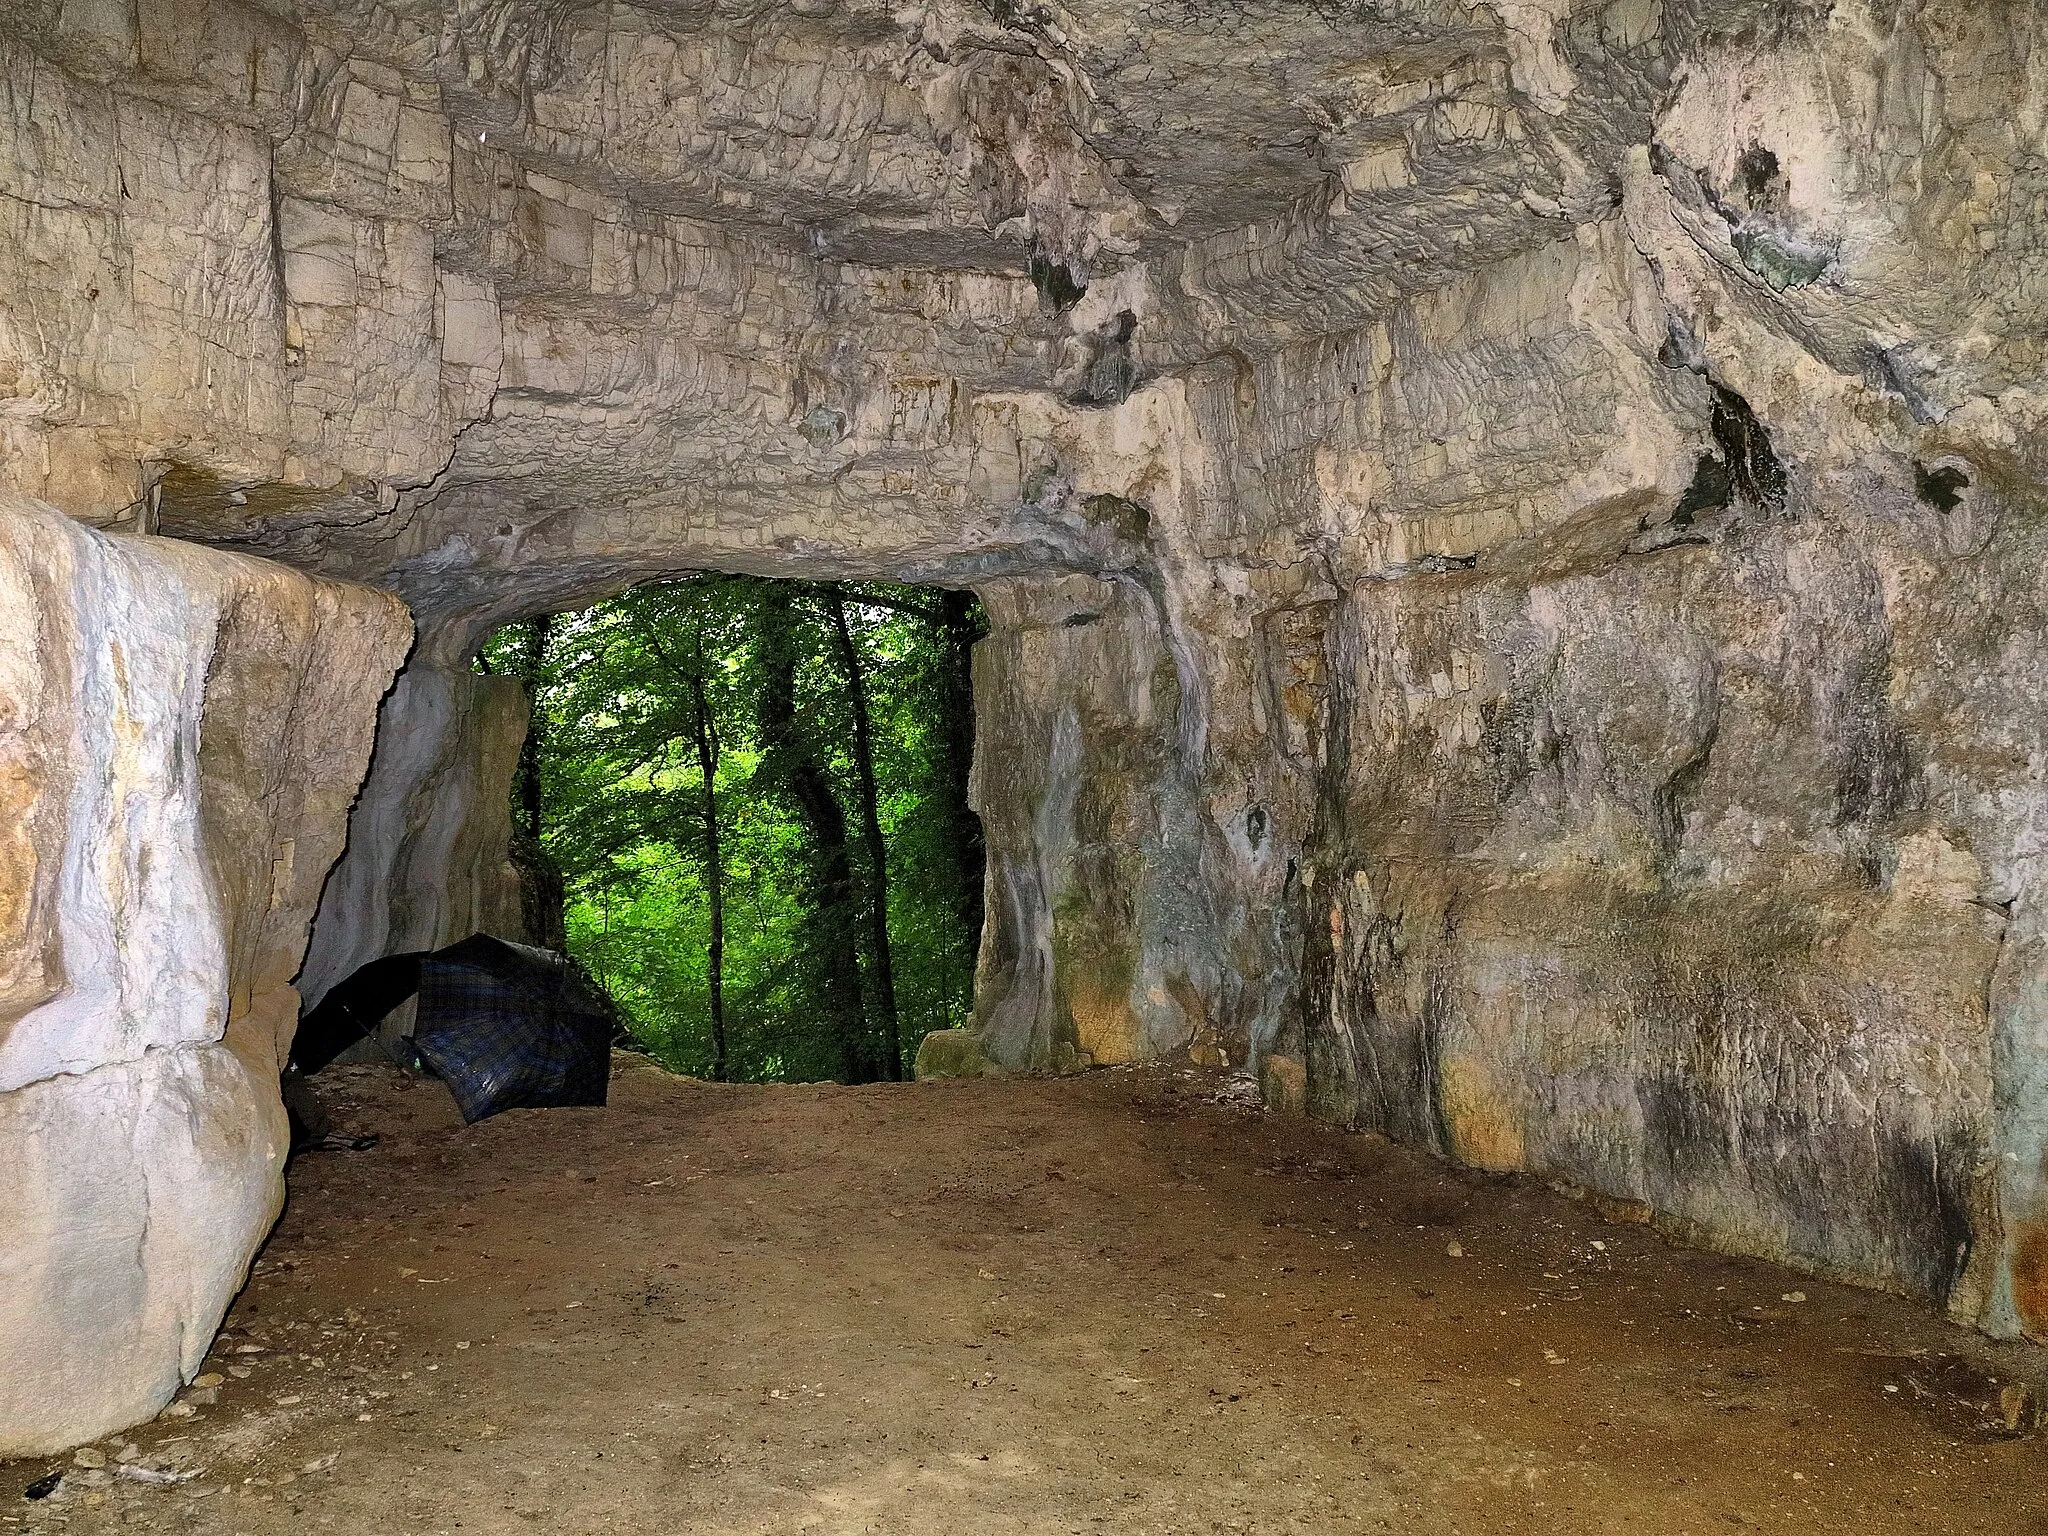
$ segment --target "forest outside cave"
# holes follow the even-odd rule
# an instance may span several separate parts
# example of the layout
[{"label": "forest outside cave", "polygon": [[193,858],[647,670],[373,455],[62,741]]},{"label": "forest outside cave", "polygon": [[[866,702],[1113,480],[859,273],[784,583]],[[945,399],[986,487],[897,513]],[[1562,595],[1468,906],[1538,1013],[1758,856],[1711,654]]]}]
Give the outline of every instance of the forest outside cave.
[{"label": "forest outside cave", "polygon": [[623,1034],[671,1071],[720,1081],[903,1080],[922,1035],[968,1022],[982,919],[983,838],[967,794],[974,744],[971,650],[988,625],[972,593],[872,582],[811,582],[699,573],[634,588],[578,612],[533,616],[498,629],[478,651],[478,670],[517,677],[527,690],[529,725],[512,789],[513,849],[529,936],[568,954],[616,1005]]}]

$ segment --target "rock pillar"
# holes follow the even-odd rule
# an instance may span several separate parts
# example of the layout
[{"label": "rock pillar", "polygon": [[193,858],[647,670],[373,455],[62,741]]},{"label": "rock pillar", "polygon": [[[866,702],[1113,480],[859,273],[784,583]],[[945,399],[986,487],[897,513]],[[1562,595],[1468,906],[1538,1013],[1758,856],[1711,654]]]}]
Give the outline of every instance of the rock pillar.
[{"label": "rock pillar", "polygon": [[33,501],[0,501],[0,1233],[0,1456],[44,1453],[149,1417],[197,1367],[282,1199],[287,1130],[276,1077],[299,1010],[295,986],[311,918],[368,759],[377,704],[410,640],[410,617],[389,595],[161,538],[103,536]]}]

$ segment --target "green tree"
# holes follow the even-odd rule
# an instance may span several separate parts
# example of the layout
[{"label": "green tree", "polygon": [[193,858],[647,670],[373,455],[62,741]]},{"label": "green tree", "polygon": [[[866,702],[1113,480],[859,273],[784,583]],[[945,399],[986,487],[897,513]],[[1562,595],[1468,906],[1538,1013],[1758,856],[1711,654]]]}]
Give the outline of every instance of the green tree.
[{"label": "green tree", "polygon": [[486,644],[479,666],[518,673],[532,691],[534,722],[515,792],[515,818],[562,871],[567,949],[613,994],[636,1037],[670,1066],[714,1077],[868,1080],[903,1076],[907,1042],[967,1016],[980,917],[981,831],[965,800],[973,733],[967,655],[982,623],[972,596],[872,584],[801,584],[701,575],[635,590],[547,625],[510,625]]}]

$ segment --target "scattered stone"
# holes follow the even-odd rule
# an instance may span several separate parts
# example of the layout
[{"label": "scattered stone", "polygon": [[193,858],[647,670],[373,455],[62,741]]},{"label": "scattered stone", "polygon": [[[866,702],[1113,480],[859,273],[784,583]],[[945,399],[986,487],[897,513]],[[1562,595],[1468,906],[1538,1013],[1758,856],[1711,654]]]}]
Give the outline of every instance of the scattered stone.
[{"label": "scattered stone", "polygon": [[2031,1389],[2023,1383],[2011,1383],[2002,1388],[1998,1398],[2000,1410],[2006,1429],[2011,1431],[2040,1426],[2044,1416]]},{"label": "scattered stone", "polygon": [[1446,1245],[1446,1252],[1449,1257],[1456,1258],[1461,1258],[1465,1256],[1465,1252],[1460,1242],[1453,1240]]},{"label": "scattered stone", "polygon": [[93,1469],[104,1468],[107,1464],[107,1456],[96,1448],[88,1446],[77,1449],[73,1457],[75,1464],[82,1468]]},{"label": "scattered stone", "polygon": [[125,1479],[152,1486],[176,1486],[199,1476],[206,1469],[198,1468],[183,1473],[156,1469],[137,1464],[123,1464],[118,1469],[118,1475]]}]

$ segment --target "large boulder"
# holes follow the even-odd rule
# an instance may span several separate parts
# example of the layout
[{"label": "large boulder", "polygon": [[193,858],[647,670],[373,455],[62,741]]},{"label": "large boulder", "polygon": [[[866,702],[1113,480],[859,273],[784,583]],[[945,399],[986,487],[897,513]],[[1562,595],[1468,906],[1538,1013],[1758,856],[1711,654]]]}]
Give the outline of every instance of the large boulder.
[{"label": "large boulder", "polygon": [[288,1133],[276,1077],[299,1010],[293,983],[325,875],[342,848],[348,809],[368,761],[378,702],[411,639],[407,610],[386,594],[166,539],[99,534],[37,502],[0,498],[0,1146],[0,1355],[0,1456],[45,1453],[151,1416],[196,1369],[280,1204]]}]

